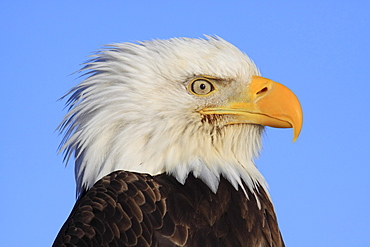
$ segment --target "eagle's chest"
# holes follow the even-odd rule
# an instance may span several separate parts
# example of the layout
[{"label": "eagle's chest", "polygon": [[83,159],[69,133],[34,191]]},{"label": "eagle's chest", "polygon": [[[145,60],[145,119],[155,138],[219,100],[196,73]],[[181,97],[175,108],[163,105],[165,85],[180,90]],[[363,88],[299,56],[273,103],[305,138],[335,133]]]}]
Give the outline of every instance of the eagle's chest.
[{"label": "eagle's chest", "polygon": [[207,185],[190,174],[184,185],[178,182],[174,177],[164,174],[153,176],[145,174],[123,171],[116,171],[102,178],[80,197],[56,239],[53,246],[180,246],[234,246],[283,246],[273,207],[265,191],[260,187],[253,193],[248,190],[248,199],[242,190],[237,191],[226,179],[221,178],[218,190],[216,194],[211,191]]},{"label": "eagle's chest", "polygon": [[[277,225],[272,205],[268,197],[263,188],[259,187],[256,196],[248,190],[248,199],[242,190],[237,191],[227,180],[222,177],[216,194],[211,191],[201,180],[196,178],[191,173],[183,186],[172,177],[165,175],[159,175],[153,178],[161,185],[160,189],[163,199],[165,199],[167,212],[164,217],[164,227],[158,230],[162,237],[158,237],[160,242],[169,243],[168,240],[186,246],[258,246],[266,242],[270,242],[283,243]],[[259,208],[256,198],[260,201],[261,208]],[[273,234],[270,229],[274,229]]]}]

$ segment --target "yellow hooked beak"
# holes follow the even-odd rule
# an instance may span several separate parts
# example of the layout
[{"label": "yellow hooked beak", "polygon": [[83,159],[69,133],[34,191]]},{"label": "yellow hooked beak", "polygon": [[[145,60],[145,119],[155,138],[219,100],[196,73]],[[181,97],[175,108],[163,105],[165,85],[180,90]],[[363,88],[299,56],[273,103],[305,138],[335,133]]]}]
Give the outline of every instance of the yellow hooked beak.
[{"label": "yellow hooked beak", "polygon": [[248,123],[279,128],[293,128],[293,142],[295,142],[299,135],[303,124],[303,118],[302,109],[298,99],[293,92],[283,85],[266,78],[258,76],[253,76],[248,91],[244,93],[241,99],[234,100],[221,107],[207,108],[200,110],[200,113],[207,115],[220,114],[229,115],[233,116],[228,124],[233,124]]}]

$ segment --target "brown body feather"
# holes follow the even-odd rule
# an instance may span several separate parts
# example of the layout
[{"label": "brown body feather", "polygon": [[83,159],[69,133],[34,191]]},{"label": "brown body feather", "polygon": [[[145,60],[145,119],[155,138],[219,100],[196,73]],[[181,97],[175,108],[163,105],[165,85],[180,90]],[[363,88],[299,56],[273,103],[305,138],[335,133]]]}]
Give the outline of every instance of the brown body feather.
[{"label": "brown body feather", "polygon": [[248,190],[248,200],[242,190],[236,191],[232,185],[222,177],[216,195],[199,179],[190,174],[185,184],[181,184],[173,177],[163,174],[155,176],[123,171],[117,171],[101,179],[89,190],[79,198],[69,217],[58,234],[53,246],[189,246],[193,247],[200,246],[234,246],[272,246],[279,247],[284,245],[278,226],[272,203],[262,187],[258,187],[255,192],[261,205],[259,209],[255,195]]}]

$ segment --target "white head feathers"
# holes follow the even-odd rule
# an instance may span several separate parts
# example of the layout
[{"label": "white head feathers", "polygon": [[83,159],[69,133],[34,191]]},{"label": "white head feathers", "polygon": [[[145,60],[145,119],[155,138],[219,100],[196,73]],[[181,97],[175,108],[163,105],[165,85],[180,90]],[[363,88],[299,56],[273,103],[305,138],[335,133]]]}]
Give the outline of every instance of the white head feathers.
[{"label": "white head feathers", "polygon": [[[260,75],[253,62],[244,54],[231,44],[217,37],[207,37],[207,39],[190,39],[186,38],[150,41],[135,43],[118,43],[110,46],[93,57],[82,70],[90,76],[69,92],[70,96],[68,102],[70,109],[59,128],[66,133],[61,145],[67,160],[73,153],[75,157],[75,172],[78,194],[104,176],[116,170],[124,170],[148,173],[153,175],[165,172],[176,177],[179,182],[184,183],[190,171],[201,179],[216,193],[221,174],[228,179],[237,190],[239,185],[244,191],[243,181],[250,190],[258,183],[266,187],[264,179],[255,166],[253,160],[260,150],[262,126],[243,124],[225,126],[222,117],[210,121],[197,111],[203,107],[224,101],[243,85],[248,85],[252,75]],[[209,97],[201,97],[191,94],[187,89],[189,82],[195,77],[204,75],[219,79],[225,83],[222,94],[214,94]]]}]

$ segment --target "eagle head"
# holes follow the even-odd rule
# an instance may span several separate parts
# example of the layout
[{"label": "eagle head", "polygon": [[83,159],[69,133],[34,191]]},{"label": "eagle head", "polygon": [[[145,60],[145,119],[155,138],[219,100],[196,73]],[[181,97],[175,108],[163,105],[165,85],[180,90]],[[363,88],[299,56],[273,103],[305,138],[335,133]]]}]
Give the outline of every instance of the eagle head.
[{"label": "eagle head", "polygon": [[220,176],[224,176],[237,189],[252,189],[257,183],[266,187],[265,181],[255,166],[254,159],[258,154],[261,147],[261,134],[265,126],[294,129],[294,140],[298,137],[302,124],[302,111],[298,100],[294,94],[283,85],[262,77],[255,65],[248,57],[234,46],[220,38],[207,36],[206,39],[174,38],[167,40],[156,40],[133,43],[120,43],[111,45],[94,55],[82,70],[86,72],[86,79],[70,90],[68,102],[70,108],[59,128],[65,134],[60,149],[65,152],[66,161],[73,154],[75,158],[75,172],[78,194],[92,186],[97,180],[116,170],[124,170],[153,174],[167,173],[175,177],[180,183],[184,183],[189,173],[201,179],[213,192],[217,192]]}]

